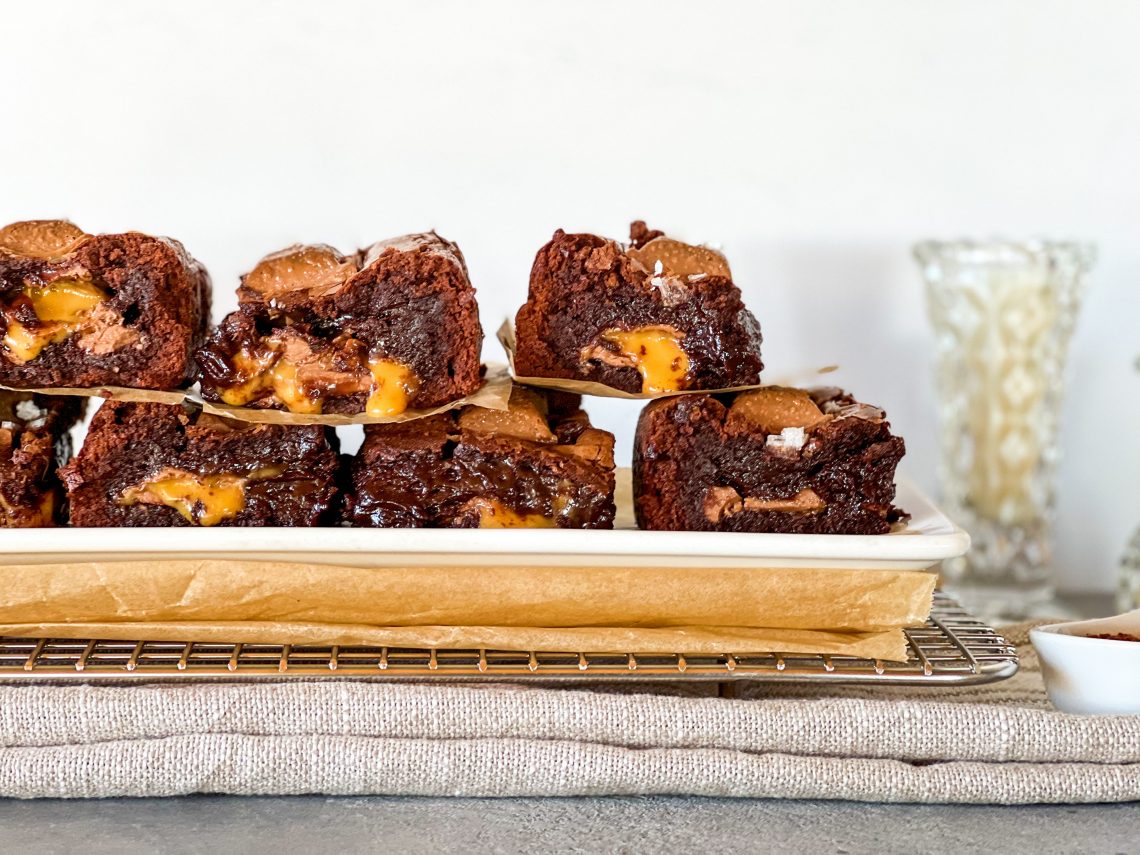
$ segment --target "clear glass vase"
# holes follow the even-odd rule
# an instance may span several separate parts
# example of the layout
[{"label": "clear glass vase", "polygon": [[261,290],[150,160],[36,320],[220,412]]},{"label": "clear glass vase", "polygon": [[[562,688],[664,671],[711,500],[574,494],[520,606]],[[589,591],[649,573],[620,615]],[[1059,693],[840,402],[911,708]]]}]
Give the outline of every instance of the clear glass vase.
[{"label": "clear glass vase", "polygon": [[1118,608],[1122,612],[1140,609],[1140,528],[1137,528],[1121,560],[1118,602]]},{"label": "clear glass vase", "polygon": [[966,556],[943,565],[943,584],[970,607],[989,617],[1018,618],[1038,613],[1052,598],[1051,535],[1058,454],[1057,431],[1068,346],[1095,251],[1091,245],[1055,242],[929,242],[914,246],[926,285],[929,314],[936,334],[937,374],[941,429],[940,474],[946,511],[972,535],[972,548]]}]

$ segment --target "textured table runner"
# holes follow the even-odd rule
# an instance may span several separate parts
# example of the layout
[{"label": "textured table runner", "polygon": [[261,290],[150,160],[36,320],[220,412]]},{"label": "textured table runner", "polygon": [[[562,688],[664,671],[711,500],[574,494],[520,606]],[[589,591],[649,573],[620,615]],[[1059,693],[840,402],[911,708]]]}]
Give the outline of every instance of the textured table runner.
[{"label": "textured table runner", "polygon": [[333,680],[260,684],[0,685],[0,796],[31,797],[163,796],[196,793],[269,794],[364,794],[510,796],[653,794],[1009,804],[1140,800],[1140,716],[1077,717],[1054,712],[1047,701],[1024,626],[1006,630],[1023,655],[1022,671],[1009,681],[974,688],[942,689],[736,684],[735,698],[717,698],[715,685],[626,684],[568,688],[503,685],[392,684]]}]

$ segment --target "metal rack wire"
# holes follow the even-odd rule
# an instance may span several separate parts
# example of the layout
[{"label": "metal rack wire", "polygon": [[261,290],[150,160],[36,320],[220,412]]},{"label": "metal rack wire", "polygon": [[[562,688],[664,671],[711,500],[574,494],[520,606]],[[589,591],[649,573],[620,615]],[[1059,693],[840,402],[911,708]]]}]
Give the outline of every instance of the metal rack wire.
[{"label": "metal rack wire", "polygon": [[903,663],[834,656],[768,653],[730,653],[711,655],[416,649],[374,647],[318,647],[285,645],[18,638],[0,637],[0,681],[51,680],[252,680],[304,678],[483,680],[699,680],[725,682],[739,680],[861,682],[900,684],[965,684],[991,682],[1012,676],[1018,667],[1015,647],[944,594],[936,593],[933,611],[925,626],[907,630],[909,660]]}]

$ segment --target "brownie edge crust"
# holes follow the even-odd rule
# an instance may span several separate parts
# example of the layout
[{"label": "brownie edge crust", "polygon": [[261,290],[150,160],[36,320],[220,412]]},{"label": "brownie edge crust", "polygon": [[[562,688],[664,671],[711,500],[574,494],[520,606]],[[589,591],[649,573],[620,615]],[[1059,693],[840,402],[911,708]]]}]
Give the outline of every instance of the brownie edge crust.
[{"label": "brownie edge crust", "polygon": [[350,465],[351,492],[346,501],[347,516],[352,525],[374,527],[612,528],[615,513],[613,435],[592,427],[576,396],[559,393],[543,393],[515,386],[506,412],[472,406],[411,422],[366,426],[364,444]]},{"label": "brownie edge crust", "polygon": [[708,247],[686,244],[650,230],[640,221],[631,225],[631,243],[626,245],[591,234],[567,234],[560,229],[537,254],[531,272],[528,299],[516,315],[514,365],[518,376],[557,378],[597,382],[625,392],[656,395],[685,390],[715,389],[758,384],[762,367],[760,325],[744,306],[724,256]]},{"label": "brownie edge crust", "polygon": [[652,401],[642,412],[635,437],[634,466],[634,497],[637,522],[642,529],[835,534],[883,534],[906,515],[893,505],[895,468],[906,451],[903,438],[892,435],[884,412],[834,388],[805,390],[777,387],[766,387],[729,396],[691,395]]},{"label": "brownie edge crust", "polygon": [[335,516],[337,458],[335,434],[327,427],[255,424],[217,417],[179,405],[107,401],[94,416],[81,452],[60,473],[70,499],[71,523],[75,526],[313,526],[332,521]]}]

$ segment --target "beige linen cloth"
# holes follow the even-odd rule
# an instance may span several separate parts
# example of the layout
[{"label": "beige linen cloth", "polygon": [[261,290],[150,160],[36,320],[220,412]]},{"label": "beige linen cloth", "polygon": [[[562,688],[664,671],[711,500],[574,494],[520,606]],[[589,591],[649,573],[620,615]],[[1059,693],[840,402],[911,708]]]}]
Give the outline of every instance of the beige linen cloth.
[{"label": "beige linen cloth", "polygon": [[1140,800],[1140,716],[1077,717],[1055,712],[1045,698],[1032,649],[1021,626],[1008,632],[1023,654],[1023,671],[1013,679],[988,686],[957,689],[818,688],[737,683],[734,698],[717,697],[715,686],[622,685],[569,688],[497,685],[402,684],[331,680],[261,684],[0,685],[0,795],[16,797],[171,796],[191,793],[542,796],[643,794],[842,799],[897,802],[1020,803],[1100,802]]}]

